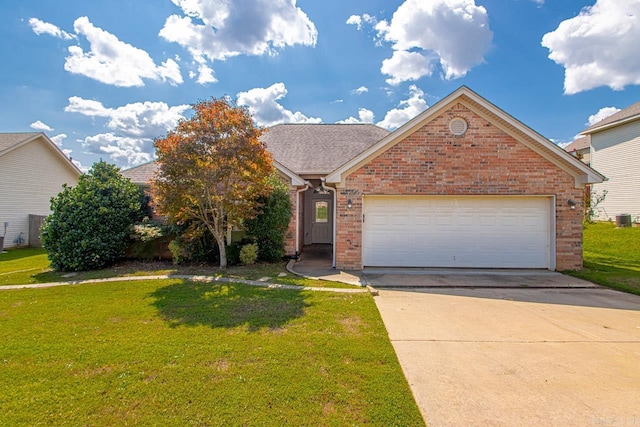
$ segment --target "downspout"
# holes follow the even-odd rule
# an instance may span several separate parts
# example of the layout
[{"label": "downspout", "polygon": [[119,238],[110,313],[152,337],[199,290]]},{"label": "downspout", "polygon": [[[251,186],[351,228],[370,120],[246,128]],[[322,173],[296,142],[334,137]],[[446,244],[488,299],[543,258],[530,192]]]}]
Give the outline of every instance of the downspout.
[{"label": "downspout", "polygon": [[295,259],[298,260],[299,256],[299,239],[300,217],[300,193],[307,191],[310,187],[310,183],[307,181],[305,181],[305,187],[296,191],[296,216],[297,214],[296,223],[296,231],[295,229],[296,234],[295,255]]},{"label": "downspout", "polygon": [[333,212],[332,225],[333,229],[332,248],[332,268],[335,269],[336,267],[336,247],[337,229],[336,225],[337,207],[337,193],[335,188],[325,186],[325,178],[321,178],[322,183],[324,188],[332,192],[333,192]]}]

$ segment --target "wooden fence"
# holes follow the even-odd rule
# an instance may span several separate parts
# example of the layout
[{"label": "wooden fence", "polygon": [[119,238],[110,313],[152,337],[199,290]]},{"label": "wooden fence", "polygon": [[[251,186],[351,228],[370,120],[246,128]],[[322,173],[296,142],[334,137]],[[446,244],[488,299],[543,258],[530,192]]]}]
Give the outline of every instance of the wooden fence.
[{"label": "wooden fence", "polygon": [[29,239],[28,243],[29,247],[42,247],[42,243],[40,239],[40,230],[44,220],[47,216],[29,214]]}]

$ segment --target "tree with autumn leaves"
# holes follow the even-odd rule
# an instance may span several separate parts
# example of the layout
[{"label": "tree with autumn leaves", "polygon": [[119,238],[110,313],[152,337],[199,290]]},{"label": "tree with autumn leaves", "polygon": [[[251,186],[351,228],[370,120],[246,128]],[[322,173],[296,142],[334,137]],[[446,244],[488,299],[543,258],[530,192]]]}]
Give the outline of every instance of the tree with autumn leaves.
[{"label": "tree with autumn leaves", "polygon": [[254,126],[251,116],[245,108],[238,107],[227,98],[213,98],[193,105],[194,115],[189,119],[183,120],[163,138],[154,141],[159,169],[152,183],[152,193],[157,213],[165,216],[173,223],[191,222],[196,226],[205,226],[214,238],[219,249],[220,267],[224,268],[227,264],[225,237],[229,228],[241,225],[243,221],[256,215],[260,207],[257,201],[269,193],[270,186],[267,178],[273,171],[270,155],[260,140],[261,130]]}]

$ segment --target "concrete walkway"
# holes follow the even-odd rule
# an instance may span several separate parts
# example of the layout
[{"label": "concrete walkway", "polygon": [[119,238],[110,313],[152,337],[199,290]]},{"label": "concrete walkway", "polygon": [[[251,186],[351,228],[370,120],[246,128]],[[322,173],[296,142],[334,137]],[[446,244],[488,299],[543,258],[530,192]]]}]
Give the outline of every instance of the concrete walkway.
[{"label": "concrete walkway", "polygon": [[215,276],[181,275],[156,275],[152,276],[128,276],[99,279],[94,279],[43,283],[14,285],[6,285],[0,286],[0,290],[29,289],[45,288],[74,285],[129,281],[148,280],[177,279],[210,283],[214,282],[235,283],[241,283],[246,285],[274,289],[284,289],[302,291],[336,292],[337,293],[363,293],[369,291],[365,289],[351,289],[320,287],[308,287],[271,283],[264,281],[257,281]]},{"label": "concrete walkway", "polygon": [[304,248],[298,261],[291,260],[286,268],[292,273],[311,279],[332,281],[350,284],[356,286],[366,286],[366,283],[361,276],[361,271],[339,270],[332,268],[332,245],[312,245]]}]

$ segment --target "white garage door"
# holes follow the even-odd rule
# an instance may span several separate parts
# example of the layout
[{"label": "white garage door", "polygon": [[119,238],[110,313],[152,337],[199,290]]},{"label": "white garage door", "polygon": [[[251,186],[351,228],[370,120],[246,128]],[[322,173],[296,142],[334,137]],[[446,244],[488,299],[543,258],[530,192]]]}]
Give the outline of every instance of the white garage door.
[{"label": "white garage door", "polygon": [[551,209],[552,201],[551,197],[479,196],[365,196],[364,201],[363,250],[363,267],[414,267],[506,268],[554,268],[551,264]]}]

